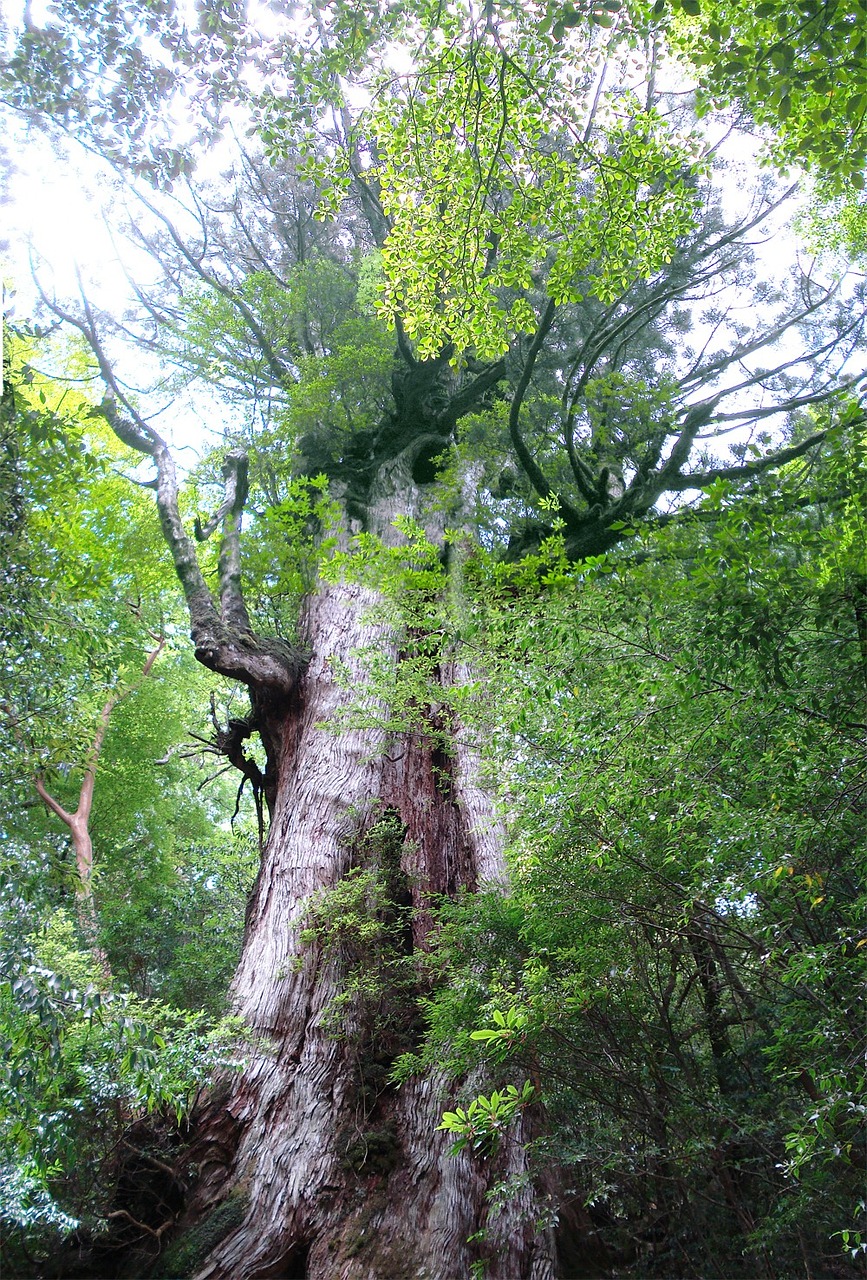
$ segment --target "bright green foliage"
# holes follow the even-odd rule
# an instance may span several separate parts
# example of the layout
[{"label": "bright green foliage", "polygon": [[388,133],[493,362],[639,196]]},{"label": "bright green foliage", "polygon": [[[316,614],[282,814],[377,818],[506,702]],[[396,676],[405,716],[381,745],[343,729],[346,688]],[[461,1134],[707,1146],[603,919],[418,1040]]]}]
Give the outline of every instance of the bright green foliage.
[{"label": "bright green foliage", "polygon": [[[253,615],[263,626],[288,639],[295,639],[300,604],[305,594],[313,589],[321,559],[329,554],[333,541],[328,532],[335,524],[335,506],[329,495],[327,478],[321,474],[310,479],[274,478],[282,494],[279,500],[261,510],[253,522],[245,543],[245,570],[249,576],[248,603]],[[274,452],[260,435],[255,449],[258,477],[266,468],[275,475]]]},{"label": "bright green foliage", "polygon": [[492,1013],[493,1028],[474,1030],[470,1036],[471,1040],[478,1041],[490,1048],[493,1044],[510,1046],[518,1039],[526,1026],[526,1014],[512,1006],[504,1013],[496,1008]]},{"label": "bright green foliage", "polygon": [[[146,629],[168,621],[161,608],[169,568],[146,498],[112,469],[121,456],[114,440],[90,415],[91,405],[85,398],[34,371],[35,353],[22,345],[13,348],[7,395],[8,421],[20,439],[16,470],[22,516],[12,556],[5,567],[10,590],[16,590],[14,615],[8,615],[8,638],[4,647],[4,693],[30,748],[29,770],[46,772],[74,768],[85,760],[104,703],[120,682],[134,682],[153,643]],[[39,667],[42,679],[34,682],[27,672]]]},{"label": "bright green foliage", "polygon": [[[770,126],[774,134],[772,153],[778,162],[803,164],[815,170],[832,189],[864,188],[867,153],[867,10],[860,0],[833,0],[832,4],[809,0],[767,0],[747,8],[730,0],[686,0],[670,32],[675,47],[685,53],[697,69],[701,85],[699,101],[705,110],[733,100],[744,104],[758,123]],[[664,10],[664,0],[654,9]]]},{"label": "bright green foliage", "polygon": [[[247,406],[247,422],[234,428],[232,436],[249,451],[252,504],[257,510],[245,547],[245,563],[251,582],[251,596],[261,581],[278,596],[283,592],[275,575],[287,571],[293,554],[300,562],[313,544],[307,522],[329,524],[328,513],[314,505],[322,495],[307,492],[306,484],[321,473],[351,482],[368,462],[372,437],[389,408],[394,339],[373,312],[381,276],[378,254],[350,263],[320,254],[289,269],[285,285],[263,271],[248,276],[227,295],[200,287],[185,301],[183,325],[169,343],[172,356],[191,376],[210,379],[230,402]],[[200,511],[221,500],[221,450],[199,464],[191,478]],[[281,569],[267,561],[280,554]]]},{"label": "bright green foliage", "polygon": [[[363,325],[364,313],[357,308],[358,276],[356,265],[320,255],[292,267],[285,283],[280,283],[272,272],[264,270],[252,272],[225,293],[201,286],[184,299],[182,322],[167,343],[173,359],[191,374],[214,384],[231,400],[249,405],[259,388],[272,382],[287,389],[294,382],[324,380],[331,384],[331,414],[337,408],[350,415],[352,402],[361,398],[376,369],[366,370],[352,349],[360,344],[365,353],[374,340]],[[347,380],[347,362],[360,376]],[[347,392],[346,405],[341,405],[339,391]]]},{"label": "bright green foliage", "polygon": [[[157,777],[154,807],[159,806],[162,831],[127,834],[114,845],[100,838],[96,846],[101,868],[96,882],[103,938],[118,982],[142,995],[218,1016],[225,1011],[228,987],[240,953],[245,909],[259,863],[258,844],[247,823],[235,834],[215,826],[217,815],[185,811],[185,787],[162,784]],[[223,791],[219,796],[223,815],[230,810],[231,800]],[[201,801],[190,793],[190,806]],[[191,818],[200,831],[193,835]]]},{"label": "bright green foliage", "polygon": [[[90,953],[79,948],[73,923],[63,910],[38,920],[4,883],[1,906],[5,944],[0,961],[0,1134],[4,1155],[0,1177],[0,1213],[6,1228],[19,1227],[32,1248],[38,1248],[52,1229],[70,1230],[83,1219],[98,1223],[112,1179],[118,1144],[134,1119],[147,1114],[165,1115],[178,1125],[190,1111],[215,1068],[233,1062],[241,1030],[233,1021],[209,1022],[205,1016],[126,996],[100,993],[98,984],[102,976]],[[33,927],[30,933],[19,932],[28,921]]]},{"label": "bright green foliage", "polygon": [[297,453],[308,460],[312,472],[319,463],[317,449],[323,452],[323,461],[330,456],[339,457],[345,452],[353,436],[360,436],[377,426],[385,410],[393,355],[393,341],[382,324],[367,316],[352,315],[350,302],[347,308],[350,312],[329,335],[327,351],[307,357],[300,363],[298,384],[287,395],[285,408],[279,416],[275,434],[285,450],[287,442],[296,442]]},{"label": "bright green foliage", "polygon": [[[173,634],[174,590],[148,501],[116,473],[118,450],[91,417],[87,400],[36,371],[37,349],[31,339],[10,341],[3,411],[3,577],[0,583],[0,627],[3,643],[4,841],[0,872],[3,949],[0,955],[0,1123],[2,1214],[13,1266],[21,1269],[16,1240],[38,1254],[56,1230],[67,1231],[82,1219],[98,1233],[110,1203],[125,1134],[147,1115],[167,1131],[183,1122],[216,1066],[229,1062],[239,1028],[219,1020],[239,947],[244,905],[258,858],[255,849],[222,831],[214,838],[211,816],[195,788],[201,777],[169,752],[200,721],[206,685],[191,657],[171,651],[151,678],[140,683],[143,656],[154,643],[150,628]],[[73,809],[102,707],[119,687],[132,689],[113,709],[97,772],[92,825],[97,867],[94,886],[103,944],[113,965],[113,985],[78,937],[65,829],[36,800],[32,776],[38,771],[61,802]],[[206,1006],[213,1012],[188,1012],[183,1006]]]},{"label": "bright green foliage", "polygon": [[[539,37],[541,10],[514,6],[507,21],[496,23],[467,6],[411,6],[373,17],[363,36],[346,36],[338,3],[325,14],[300,15],[299,36],[291,53],[292,78],[275,77],[257,104],[266,151],[276,163],[301,154],[300,172],[320,192],[322,217],[337,215],[346,196],[363,189],[374,206],[385,281],[378,307],[391,324],[396,316],[421,357],[435,357],[443,348],[488,359],[502,355],[517,336],[535,332],[547,297],[560,304],[591,294],[608,304],[634,279],[650,276],[672,257],[677,242],[694,228],[700,142],[662,119],[640,87],[603,92],[603,72],[639,87],[649,67],[637,40],[613,42],[607,5],[562,45]],[[321,112],[337,105],[342,123],[335,145],[321,146]],[[400,76],[393,70],[395,27],[401,25],[412,65]],[[339,76],[371,97],[370,107],[350,110]]]},{"label": "bright green foliage", "polygon": [[302,934],[302,942],[315,943],[327,950],[349,942],[363,949],[378,945],[383,938],[384,924],[378,917],[388,904],[387,893],[382,873],[356,867],[350,869],[338,885],[322,894],[310,908],[308,924]]},{"label": "bright green foliage", "polygon": [[235,401],[247,402],[255,385],[274,377],[265,348],[269,344],[298,353],[300,349],[300,335],[291,291],[281,287],[269,273],[257,272],[244,279],[236,290],[236,296],[247,310],[247,315],[254,315],[263,340],[261,347],[252,342],[247,320],[232,299],[203,285],[184,300],[183,321],[176,334],[169,336],[169,348],[174,359],[194,376],[219,387],[222,394]]},{"label": "bright green foliage", "polygon": [[[587,292],[610,304],[634,278],[651,275],[672,256],[676,242],[694,227],[696,143],[676,136],[657,115],[626,93],[594,105],[594,81],[577,56],[558,64],[522,45],[507,51],[489,43],[447,44],[409,85],[405,96],[385,97],[374,119],[381,200],[392,227],[381,256],[387,279],[381,303],[384,315],[399,314],[422,355],[432,356],[450,342],[459,353],[470,347],[486,359],[505,353],[516,334],[535,332],[540,317],[535,284],[545,277],[545,294],[557,304],[580,301]],[[583,53],[595,62],[596,53],[591,44]]]},{"label": "bright green foliage", "polygon": [[[194,730],[204,735],[209,680],[186,651],[185,628],[176,620],[176,589],[148,498],[113,469],[118,465],[117,443],[100,429],[83,397],[36,371],[37,347],[21,340],[7,344],[11,362],[3,411],[18,444],[11,458],[8,550],[0,592],[0,629],[3,643],[2,764],[8,804],[3,816],[4,850],[0,866],[32,901],[51,909],[68,901],[73,889],[66,828],[36,800],[32,777],[40,772],[53,795],[70,810],[76,807],[83,771],[103,707],[119,689],[130,691],[113,709],[98,767],[91,827],[96,863],[94,890],[105,943],[120,980],[141,994],[222,1009],[227,981],[237,956],[244,906],[257,859],[249,844],[213,829],[214,814],[197,790],[204,778],[197,767],[171,753]],[[140,680],[144,656],[154,645],[155,628],[169,636],[169,646],[146,681]],[[214,796],[221,816],[231,809],[227,787]]]},{"label": "bright green foliage", "polygon": [[490,1153],[496,1149],[509,1126],[514,1123],[523,1108],[532,1102],[535,1091],[531,1081],[526,1081],[521,1089],[514,1085],[506,1085],[502,1089],[493,1091],[489,1096],[481,1095],[471,1101],[466,1108],[458,1107],[455,1112],[445,1111],[439,1128],[457,1136],[452,1148],[453,1155],[467,1147],[476,1153]]},{"label": "bright green foliage", "polygon": [[[798,164],[814,171],[832,193],[864,189],[867,140],[867,12],[860,0],[796,0],[768,0],[748,6],[730,0],[612,0],[608,3],[575,5],[552,0],[539,10],[537,32],[551,42],[554,55],[561,58],[579,33],[600,25],[613,28],[613,41],[630,46],[651,36],[659,52],[667,50],[681,57],[696,77],[698,109],[703,115],[734,103],[771,131],[769,153],[779,165]],[[511,5],[497,5],[497,12],[506,17]]]},{"label": "bright green foliage", "polygon": [[840,194],[827,190],[821,182],[816,184],[815,197],[803,218],[801,228],[810,247],[819,254],[833,253],[860,263],[867,260],[867,199],[863,192],[853,190]]},{"label": "bright green foliage", "polygon": [[[253,510],[245,531],[246,595],[263,630],[291,636],[296,605],[329,550],[327,477],[338,484],[348,518],[363,520],[372,476],[429,431],[443,452],[417,482],[436,491],[444,521],[467,474],[479,476],[480,547],[467,529],[466,502],[443,552],[406,520],[398,549],[363,534],[325,573],[357,572],[390,598],[391,619],[406,638],[398,665],[370,655],[371,695],[352,717],[445,745],[455,718],[477,736],[510,823],[513,887],[440,904],[432,954],[412,956],[411,888],[400,868],[405,829],[391,811],[358,836],[346,877],[310,904],[303,957],[346,975],[330,1021],[357,1065],[359,1109],[372,1116],[389,1083],[419,1067],[476,1073],[441,1125],[477,1160],[526,1132],[519,1120],[538,1102],[550,1134],[535,1155],[560,1167],[606,1229],[613,1269],[645,1274],[845,1274],[863,1184],[864,753],[867,586],[861,413],[841,396],[821,418],[850,315],[814,316],[815,280],[794,280],[792,306],[815,325],[816,380],[784,361],[766,374],[727,294],[748,275],[749,257],[698,204],[705,177],[696,140],[654,109],[654,61],[663,28],[706,74],[705,105],[737,98],[778,129],[778,157],[810,160],[835,190],[864,166],[860,9],[785,7],[682,0],[677,15],[604,1],[588,6],[314,6],[257,46],[255,78],[239,72],[257,37],[235,6],[204,5],[194,39],[170,7],[59,2],[49,32],[25,32],[5,86],[28,111],[57,110],[106,153],[165,184],[189,170],[187,158],[150,131],[183,78],[215,120],[225,98],[251,98],[279,178],[345,220],[328,244],[278,242],[239,220],[208,249],[210,213],[202,218],[201,255],[174,236],[165,274],[184,283],[169,353],[187,373],[220,385],[248,414]],[[22,369],[14,390],[28,435],[21,453],[3,427],[2,542],[16,553],[0,604],[13,645],[4,765],[23,795],[34,767],[72,796],[105,693],[140,668],[147,624],[179,635],[149,507],[112,474],[119,457],[76,400],[67,422],[51,390]],[[51,835],[40,813],[20,808],[6,844],[18,884],[34,902],[8,906],[27,926],[0,997],[11,1074],[4,1097],[15,1163],[4,1183],[15,1220],[57,1227],[105,1207],[99,1154],[131,1118],[167,1106],[177,1121],[213,1056],[199,1021],[133,997],[94,995],[90,958],[77,947]],[[123,705],[106,747],[95,819],[103,932],[117,974],[140,993],[218,1007],[256,854],[207,833],[207,818],[179,761],[151,767],[200,715],[203,691],[169,646],[175,693],[155,679]],[[794,436],[834,423],[823,452],[770,478],[758,423],[777,410]],[[688,468],[692,449],[751,413],[755,438],[733,455],[734,488],[712,451]],[[214,509],[219,457],[196,472],[189,507]],[[368,1147],[354,1133],[334,1135],[348,1169],[367,1173]],[[388,1122],[378,1132],[381,1174],[391,1171],[401,1148]],[[453,659],[475,663],[478,685],[443,688]],[[692,303],[720,347],[689,350]],[[388,47],[399,37],[414,49],[412,66],[397,74]],[[697,474],[702,498],[661,513],[661,498],[688,493]],[[381,282],[380,310],[395,326],[400,359],[370,303]],[[644,492],[614,511],[631,476],[649,480]],[[414,1052],[420,986],[429,1036]],[[120,74],[107,110],[91,88]],[[280,195],[246,156],[265,201]],[[750,403],[729,413],[718,391]],[[631,538],[626,553],[594,554]],[[52,1202],[55,1177],[72,1190]]]}]

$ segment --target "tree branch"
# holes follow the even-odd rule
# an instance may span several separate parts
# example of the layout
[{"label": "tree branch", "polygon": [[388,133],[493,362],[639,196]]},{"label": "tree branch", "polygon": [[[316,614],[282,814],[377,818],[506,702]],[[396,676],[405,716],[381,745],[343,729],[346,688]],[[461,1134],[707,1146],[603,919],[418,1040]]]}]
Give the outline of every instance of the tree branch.
[{"label": "tree branch", "polygon": [[[240,518],[246,496],[246,456],[237,453],[224,472],[233,488],[224,505],[224,546],[221,556],[221,606],[219,610],[202,574],[194,543],[185,531],[179,508],[179,488],[174,460],[165,439],[143,419],[118,382],[98,334],[90,306],[83,295],[84,321],[41,293],[45,304],[59,317],[77,329],[87,340],[110,392],[94,412],[102,416],[121,442],[152,459],[156,468],[156,499],[163,537],[169,549],[187,606],[196,659],[209,669],[280,697],[291,695],[306,664],[299,651],[275,637],[254,636],[242,597],[240,579]],[[129,416],[124,418],[117,410],[119,400]]]},{"label": "tree branch", "polygon": [[268,366],[269,372],[279,386],[284,387],[295,384],[297,379],[291,367],[279,355],[257,319],[253,310],[243,297],[204,267],[200,258],[190,251],[170,219],[138,191],[136,196],[148,210],[164,224],[172,241],[183,258],[201,280],[227,300],[239,313],[256,341]]},{"label": "tree branch", "polygon": [[[297,651],[275,638],[254,636],[242,594],[240,568],[240,518],[246,496],[246,455],[230,454],[223,470],[235,488],[221,509],[224,513],[224,542],[220,557],[221,607],[219,611],[200,569],[194,544],[183,527],[178,504],[179,491],[174,459],[162,438],[151,454],[157,467],[157,503],[162,529],[187,603],[196,658],[203,666],[251,686],[284,696],[292,692],[305,665]],[[118,427],[123,423],[110,401],[100,407],[111,428],[123,439]]]},{"label": "tree branch", "polygon": [[828,437],[831,427],[810,436],[798,444],[777,451],[743,465],[731,466],[722,465],[708,471],[675,475],[669,478],[666,485],[667,489],[674,491],[681,491],[691,488],[704,488],[719,479],[747,479],[774,467],[781,466],[803,455],[822,443]]},{"label": "tree branch", "polygon": [[226,455],[222,470],[226,481],[226,500],[224,504],[223,536],[218,566],[221,596],[221,614],[223,622],[230,630],[242,634],[253,634],[250,619],[243,596],[241,577],[240,533],[242,517],[248,494],[248,457],[243,451],[232,451]]},{"label": "tree branch", "polygon": [[[527,354],[522,371],[515,388],[511,403],[508,424],[509,434],[519,462],[540,497],[547,499],[553,495],[553,489],[528,449],[519,430],[520,412],[536,360],[554,320],[557,308],[553,300],[549,300]],[[565,518],[580,522],[581,515],[558,495],[561,508]]]},{"label": "tree branch", "polygon": [[46,805],[65,825],[71,829],[73,824],[73,816],[48,792],[40,775],[36,775],[33,780],[37,792]]},{"label": "tree branch", "polygon": [[484,394],[493,387],[506,376],[506,360],[502,358],[481,371],[474,380],[454,396],[450,401],[447,408],[437,422],[453,427],[461,417],[472,411]]}]

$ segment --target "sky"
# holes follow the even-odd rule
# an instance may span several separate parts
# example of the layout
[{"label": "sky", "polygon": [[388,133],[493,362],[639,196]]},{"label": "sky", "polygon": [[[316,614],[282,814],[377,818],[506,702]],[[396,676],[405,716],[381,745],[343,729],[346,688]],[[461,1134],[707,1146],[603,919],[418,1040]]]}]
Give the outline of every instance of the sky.
[{"label": "sky", "polygon": [[[127,273],[142,281],[154,277],[154,268],[148,255],[124,238],[121,228],[127,214],[117,178],[75,143],[53,145],[36,131],[12,130],[7,140],[16,165],[3,206],[3,238],[8,242],[3,269],[6,313],[14,321],[25,322],[44,317],[38,291],[66,303],[79,297],[82,289],[100,308],[119,316],[135,303]],[[145,397],[140,404],[146,414],[158,413],[153,424],[192,465],[194,454],[218,440],[229,421],[226,408],[216,395],[206,389],[197,391],[194,403],[187,394],[169,403],[165,396]],[[159,377],[159,364],[144,351],[116,343],[113,353],[121,378],[134,389],[145,388]],[[95,399],[102,397],[102,383],[94,387]]]},{"label": "sky", "polygon": [[[0,257],[5,313],[14,322],[46,321],[46,313],[40,302],[39,291],[68,304],[81,296],[82,289],[96,306],[121,317],[135,302],[128,275],[141,282],[154,278],[154,266],[147,254],[122,234],[128,214],[121,182],[109,166],[69,138],[49,137],[5,112],[2,145],[10,162],[4,190],[0,190]],[[205,388],[168,402],[165,396],[141,398],[140,407],[174,447],[181,467],[191,465],[202,449],[217,442],[230,421],[226,407],[217,395]],[[155,383],[161,373],[156,362],[142,349],[116,343],[111,353],[121,379],[136,390]],[[0,37],[8,46],[12,33],[22,25],[25,0],[3,0]],[[38,28],[47,24],[51,0],[27,0],[30,22]],[[102,398],[102,383],[95,383],[94,399]]]}]

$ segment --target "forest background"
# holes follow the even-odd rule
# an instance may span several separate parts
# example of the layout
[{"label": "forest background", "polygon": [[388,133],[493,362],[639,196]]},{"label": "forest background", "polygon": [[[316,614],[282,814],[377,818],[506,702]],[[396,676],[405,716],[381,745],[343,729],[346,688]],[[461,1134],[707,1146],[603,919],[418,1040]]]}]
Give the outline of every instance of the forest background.
[{"label": "forest background", "polygon": [[[61,164],[79,147],[100,159],[117,241],[129,244],[129,299],[55,295],[42,275],[37,315],[5,326],[2,420],[2,964],[0,994],[3,1267],[16,1276],[821,1276],[857,1276],[864,1267],[864,773],[867,720],[867,470],[863,407],[867,17],[858,3],[668,4],[304,7],[60,2],[6,29],[1,91],[9,116],[53,140]],[[218,418],[221,438],[179,479],[167,440],[182,401]],[[803,245],[775,275],[761,244],[786,232]]]}]

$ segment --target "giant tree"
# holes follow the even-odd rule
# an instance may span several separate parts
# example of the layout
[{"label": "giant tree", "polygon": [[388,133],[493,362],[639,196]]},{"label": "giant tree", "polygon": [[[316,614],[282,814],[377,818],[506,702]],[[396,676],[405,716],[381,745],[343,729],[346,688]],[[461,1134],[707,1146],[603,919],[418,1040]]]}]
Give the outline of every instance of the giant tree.
[{"label": "giant tree", "polygon": [[[520,1141],[482,1162],[435,1133],[445,1089],[436,1072],[392,1086],[389,1068],[418,1032],[415,1013],[436,899],[504,880],[503,835],[451,692],[470,678],[460,642],[464,567],[481,519],[502,556],[519,560],[558,538],[571,561],[597,556],[626,541],[638,525],[676,521],[722,478],[747,489],[770,470],[820,447],[842,411],[851,416],[848,359],[862,334],[863,302],[799,269],[778,289],[758,280],[751,241],[776,214],[781,199],[762,191],[738,225],[723,223],[700,145],[682,121],[664,118],[649,75],[638,91],[593,27],[554,60],[519,19],[502,29],[466,13],[373,15],[315,7],[272,41],[281,56],[270,65],[239,13],[203,11],[197,53],[166,5],[154,19],[173,86],[196,67],[209,118],[244,57],[257,57],[271,78],[252,92],[267,156],[244,155],[236,194],[195,188],[181,150],[155,142],[145,105],[166,90],[157,72],[106,111],[91,89],[109,67],[127,88],[138,84],[154,52],[112,8],[100,49],[73,25],[24,33],[15,72],[19,106],[79,122],[94,145],[176,187],[144,198],[154,229],[142,232],[165,276],[160,292],[139,291],[148,341],[182,369],[203,372],[264,412],[267,431],[245,449],[242,430],[221,459],[224,493],[190,532],[168,443],[125,388],[109,354],[104,321],[90,303],[45,302],[88,340],[108,393],[98,409],[121,441],[150,463],[159,519],[187,605],[197,660],[247,689],[250,711],[230,719],[216,744],[260,795],[271,819],[233,990],[237,1009],[262,1037],[261,1050],[202,1118],[190,1156],[200,1170],[188,1212],[204,1217],[200,1276],[466,1276],[475,1262],[501,1277],[555,1275],[558,1243],[539,1206],[557,1193],[555,1171],[533,1183]],[[243,548],[264,538],[295,538],[309,577],[295,628],[260,607],[270,587],[281,588],[281,556],[264,557],[254,603],[244,579]],[[350,553],[376,540],[391,554],[418,606],[402,627]],[[392,705],[371,664],[424,674]],[[30,71],[32,57],[56,61],[68,90],[60,103]],[[395,330],[390,359],[363,298],[380,270],[379,313]],[[392,40],[403,28],[419,40],[411,70],[395,74]],[[377,375],[339,363],[351,324],[362,355],[377,355]],[[427,601],[441,597],[454,605],[448,636],[428,625]],[[334,233],[315,231],[312,212],[331,209]],[[343,87],[354,77],[367,96],[357,108]],[[738,428],[740,456],[725,456],[726,434]],[[523,1135],[542,1122],[527,1110]],[[220,530],[215,564],[206,543]]]}]

